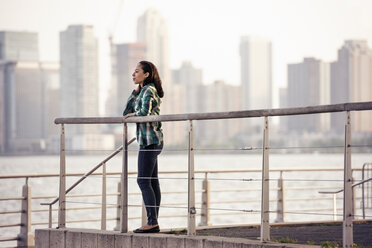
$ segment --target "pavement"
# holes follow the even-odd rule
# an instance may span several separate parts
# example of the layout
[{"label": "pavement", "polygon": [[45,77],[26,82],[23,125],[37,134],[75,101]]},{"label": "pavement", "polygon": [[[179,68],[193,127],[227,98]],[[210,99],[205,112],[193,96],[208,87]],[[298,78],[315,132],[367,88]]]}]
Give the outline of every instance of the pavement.
[{"label": "pavement", "polygon": [[[334,245],[341,244],[342,248],[342,222],[331,222],[327,223],[301,224],[275,224],[271,226],[270,231],[271,241],[281,241],[285,243],[293,242],[299,244],[304,244],[321,245],[326,243]],[[235,237],[238,238],[245,238],[255,240],[259,240],[260,234],[260,226],[244,226],[242,227],[230,227],[214,228],[210,227],[205,229],[198,228],[197,235],[206,236]],[[358,245],[358,247],[372,247],[372,221],[358,221],[353,223],[353,233],[354,243]],[[184,230],[178,233],[181,234],[186,233]]]}]

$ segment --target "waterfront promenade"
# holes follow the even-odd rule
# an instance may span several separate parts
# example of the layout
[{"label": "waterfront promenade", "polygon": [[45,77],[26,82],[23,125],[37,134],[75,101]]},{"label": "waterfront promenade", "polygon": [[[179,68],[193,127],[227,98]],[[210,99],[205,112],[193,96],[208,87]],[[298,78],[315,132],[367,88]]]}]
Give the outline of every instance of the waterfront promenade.
[{"label": "waterfront promenade", "polygon": [[[338,221],[339,222],[299,223],[291,223],[272,224],[270,232],[272,240],[278,242],[293,242],[297,244],[304,244],[323,245],[327,247],[326,245],[338,245],[342,246],[342,222]],[[197,231],[197,235],[242,238],[253,240],[259,240],[260,234],[260,226],[250,225],[245,226],[213,228],[201,229]],[[359,247],[372,247],[372,220],[366,221],[353,221],[353,229],[354,243]]]},{"label": "waterfront promenade", "polygon": [[[207,236],[197,238],[196,218],[200,216],[202,225],[208,226],[209,211],[227,211],[236,215],[252,215],[256,214],[260,216],[260,240],[251,242],[259,242],[252,247],[265,247],[273,241],[271,229],[275,228],[274,222],[285,222],[285,214],[311,215],[318,216],[325,215],[329,218],[337,218],[340,214],[337,207],[337,194],[342,196],[343,203],[342,214],[343,218],[342,231],[343,247],[349,248],[353,247],[353,220],[360,218],[367,219],[369,215],[365,215],[364,192],[370,190],[370,186],[364,187],[371,182],[372,178],[364,176],[364,172],[370,170],[368,161],[363,161],[362,168],[356,168],[363,175],[353,179],[353,170],[351,166],[351,154],[353,146],[351,142],[351,115],[353,111],[372,110],[372,102],[351,103],[300,108],[245,111],[213,113],[138,117],[125,119],[117,117],[87,118],[64,118],[56,119],[55,123],[61,125],[60,163],[59,184],[59,196],[53,200],[41,203],[49,213],[48,229],[36,229],[36,243],[39,247],[45,243],[52,247],[51,243],[62,242],[58,247],[65,247],[67,240],[81,241],[81,246],[86,246],[90,242],[99,242],[111,235],[125,237],[133,242],[140,236],[129,233],[129,220],[133,218],[129,208],[142,206],[130,203],[130,195],[128,191],[130,178],[128,168],[128,145],[134,141],[129,139],[127,123],[162,121],[189,121],[189,139],[187,153],[187,176],[183,178],[186,182],[187,204],[180,206],[162,205],[162,209],[186,209],[186,215],[177,217],[187,217],[187,236],[176,236],[177,242],[183,242],[187,248],[186,242],[198,240],[200,247],[224,247],[224,242],[232,247],[242,247],[232,242],[221,240],[216,243]],[[288,179],[283,177],[284,171],[278,170],[274,171],[269,168],[269,151],[273,148],[269,146],[269,117],[274,116],[345,112],[345,135],[342,176],[335,179],[328,178],[322,179],[324,169],[316,169],[320,172],[315,178],[301,177]],[[234,171],[234,173],[259,173],[260,177],[233,178],[225,176],[232,171],[220,171],[222,178],[214,178],[208,177],[209,171],[198,172],[206,174],[204,178],[197,177],[194,167],[193,120],[216,120],[234,118],[254,118],[263,117],[262,167],[258,170]],[[108,124],[123,124],[123,145],[84,174],[78,179],[67,189],[66,154],[64,126],[72,124]],[[69,204],[77,202],[69,199],[69,193],[89,177],[96,175],[102,176],[102,183],[96,187],[95,191],[100,191],[99,186],[102,186],[102,193],[93,196],[102,196],[101,207],[101,231],[83,230],[75,230],[68,227],[69,220],[66,218]],[[209,206],[209,180],[225,181],[225,185],[233,185],[232,181],[258,183],[258,188],[247,187],[246,191],[258,191],[261,196],[254,199],[244,199],[248,202],[253,202],[258,200],[261,204],[243,205],[238,208],[216,208]],[[294,182],[298,186],[304,182],[311,183],[312,187],[305,188],[312,193],[304,199],[307,203],[314,201],[314,195],[320,194],[333,196],[333,213],[322,214],[323,209],[315,208],[309,214],[308,204],[301,204],[298,209],[287,211],[284,181]],[[122,170],[119,174],[121,184],[117,193],[111,196],[117,197],[117,203],[110,207],[117,208],[117,228],[118,232],[106,232],[106,226],[108,205],[106,201],[106,164],[120,152],[122,156]],[[22,223],[16,226],[21,226],[21,233],[16,239],[21,247],[31,243],[31,191],[28,182],[29,176],[24,176],[27,184],[23,186],[22,203]],[[195,196],[197,192],[195,185],[197,180],[203,180],[202,187],[202,200],[200,208],[196,206]],[[342,182],[338,189],[332,189],[316,186],[314,182],[326,182],[324,181]],[[363,185],[363,199],[362,209],[357,209],[356,200],[361,196],[354,192]],[[58,229],[51,228],[53,224],[53,206],[58,206]],[[241,188],[232,191],[220,187],[218,191],[228,195],[232,192],[241,193]],[[149,242],[153,239],[161,243],[161,236],[150,236],[143,242]],[[270,191],[276,192],[277,198],[269,199]],[[277,219],[273,222],[272,213],[277,214]],[[148,247],[139,245],[131,243],[132,247]],[[98,168],[102,168],[102,173],[94,173]],[[283,247],[305,247],[301,245]],[[164,245],[152,245],[156,247],[164,247]],[[273,209],[272,202],[278,206]],[[82,194],[74,197],[83,198]],[[85,237],[93,234],[91,239]],[[164,240],[173,239],[167,236]],[[230,215],[223,212],[222,216]],[[330,169],[334,172],[340,169]],[[305,168],[302,172],[309,172]],[[171,192],[179,194],[184,192]],[[119,175],[115,173],[110,175]]]}]

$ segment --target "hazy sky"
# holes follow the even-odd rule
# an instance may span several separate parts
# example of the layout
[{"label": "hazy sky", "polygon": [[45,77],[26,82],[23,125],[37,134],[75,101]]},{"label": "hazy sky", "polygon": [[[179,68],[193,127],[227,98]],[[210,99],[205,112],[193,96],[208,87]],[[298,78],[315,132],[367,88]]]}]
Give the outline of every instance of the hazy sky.
[{"label": "hazy sky", "polygon": [[[109,78],[108,71],[109,65],[108,54],[107,35],[114,31],[114,42],[131,42],[136,40],[136,20],[149,7],[158,9],[168,21],[170,44],[170,68],[178,68],[185,59],[204,70],[204,82],[210,83],[217,79],[222,79],[231,84],[240,84],[239,42],[241,35],[254,35],[267,37],[273,41],[273,69],[274,99],[277,99],[277,87],[287,85],[287,64],[302,61],[303,57],[312,56],[328,62],[336,60],[338,50],[346,39],[367,39],[371,48],[372,38],[372,0],[231,0],[227,1],[211,0],[123,0],[121,10],[119,7],[122,0],[0,0],[0,30],[19,30],[34,31],[39,33],[41,60],[54,61],[59,60],[59,32],[66,29],[69,24],[93,24],[100,43],[100,76],[102,93],[104,92]],[[116,16],[120,17],[114,30]]]}]

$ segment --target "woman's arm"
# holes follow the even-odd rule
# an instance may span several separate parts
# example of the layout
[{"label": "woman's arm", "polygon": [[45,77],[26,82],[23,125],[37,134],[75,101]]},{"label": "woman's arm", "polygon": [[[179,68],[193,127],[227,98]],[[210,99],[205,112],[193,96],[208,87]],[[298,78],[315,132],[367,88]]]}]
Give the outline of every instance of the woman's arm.
[{"label": "woman's arm", "polygon": [[130,113],[134,113],[134,111],[135,101],[139,94],[137,91],[138,90],[133,90],[133,91],[129,97],[127,101],[126,107],[124,111],[123,112],[123,116],[124,116]]}]

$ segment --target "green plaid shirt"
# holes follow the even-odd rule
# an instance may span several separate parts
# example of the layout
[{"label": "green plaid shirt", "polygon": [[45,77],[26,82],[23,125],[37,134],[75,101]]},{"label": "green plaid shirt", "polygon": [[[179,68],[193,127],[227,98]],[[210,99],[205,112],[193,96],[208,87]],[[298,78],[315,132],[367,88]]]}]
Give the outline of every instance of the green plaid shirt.
[{"label": "green plaid shirt", "polygon": [[[124,116],[129,113],[134,113],[135,117],[136,116],[160,115],[160,107],[161,101],[158,95],[154,84],[148,84],[142,88],[138,94],[134,89],[128,100],[123,115]],[[146,123],[137,123],[137,129],[136,134],[138,143],[142,146],[146,146],[154,144],[161,144],[163,141],[162,125],[161,122],[150,122]]]}]

